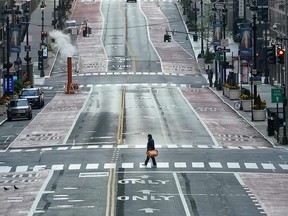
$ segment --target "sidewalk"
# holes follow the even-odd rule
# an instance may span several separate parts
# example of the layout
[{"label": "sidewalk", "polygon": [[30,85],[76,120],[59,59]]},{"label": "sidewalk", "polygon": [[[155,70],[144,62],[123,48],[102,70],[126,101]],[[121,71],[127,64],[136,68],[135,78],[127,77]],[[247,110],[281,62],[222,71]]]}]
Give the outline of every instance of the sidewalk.
[{"label": "sidewalk", "polygon": [[[40,35],[41,29],[41,11],[40,7],[41,3],[39,3],[38,7],[31,14],[29,29],[29,41],[31,48],[29,54],[31,58],[31,62],[34,63],[33,69],[34,77],[34,86],[43,86],[45,81],[45,77],[48,77],[50,77],[56,57],[58,53],[57,49],[54,53],[52,51],[48,52],[48,58],[47,67],[44,68],[44,72],[45,76],[40,78],[40,71],[35,64],[38,60],[38,54],[39,46],[41,39]],[[53,18],[51,14],[54,9],[54,5],[53,0],[46,0],[46,6],[44,16],[44,26],[45,26],[44,30],[47,32],[52,31],[53,27],[51,24]],[[20,57],[22,60],[23,64],[27,63],[24,60],[26,54],[25,50],[26,40],[25,36],[25,40],[22,42],[21,47],[22,52],[20,53]],[[7,119],[6,113],[0,116],[0,127]],[[15,59],[15,55],[11,56],[11,61]]]},{"label": "sidewalk", "polygon": [[[235,100],[231,100],[223,95],[222,89],[221,91],[217,91],[215,87],[211,87],[213,88],[210,88],[221,100],[228,105],[249,124],[254,128],[267,140],[271,143],[273,147],[280,146],[284,146],[280,144],[278,144],[276,139],[272,136],[268,136],[267,129],[267,117],[265,121],[252,122],[251,116],[251,112],[246,112],[239,110],[235,110],[234,107]],[[272,107],[276,107],[276,104],[272,104],[271,101],[271,89],[276,87],[274,87],[268,84],[257,85],[257,93],[262,97],[260,98],[266,100],[267,104],[267,107],[271,108]],[[229,46],[228,48],[232,51],[229,53],[227,53],[227,60],[231,59],[232,55],[234,55],[235,56],[238,52],[238,43],[235,43],[230,37],[229,40]],[[198,41],[193,41],[190,36],[190,41],[192,44],[195,53],[196,59],[198,55],[200,52],[201,54],[201,40],[202,39],[198,38]],[[207,75],[205,71],[205,67],[203,59],[197,59],[197,61],[201,70],[202,75],[207,79]],[[244,85],[242,86],[250,90],[250,85]],[[282,106],[283,105],[278,106],[281,108]]]}]

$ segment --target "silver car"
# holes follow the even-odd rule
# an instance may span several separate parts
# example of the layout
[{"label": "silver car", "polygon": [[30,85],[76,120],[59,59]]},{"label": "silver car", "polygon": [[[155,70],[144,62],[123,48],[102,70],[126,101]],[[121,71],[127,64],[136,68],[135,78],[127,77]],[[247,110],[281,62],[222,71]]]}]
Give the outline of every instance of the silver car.
[{"label": "silver car", "polygon": [[7,112],[7,117],[8,121],[11,121],[12,119],[19,118],[28,118],[29,120],[32,119],[32,109],[30,104],[29,103],[27,99],[11,99],[8,105]]}]

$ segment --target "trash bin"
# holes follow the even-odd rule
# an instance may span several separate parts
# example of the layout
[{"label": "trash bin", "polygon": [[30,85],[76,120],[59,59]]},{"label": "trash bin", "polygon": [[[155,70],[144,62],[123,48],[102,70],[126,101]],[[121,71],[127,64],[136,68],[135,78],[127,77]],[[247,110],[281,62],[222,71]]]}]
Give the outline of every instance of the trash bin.
[{"label": "trash bin", "polygon": [[268,136],[273,136],[274,135],[275,127],[275,121],[273,117],[268,117],[268,123],[267,128]]}]

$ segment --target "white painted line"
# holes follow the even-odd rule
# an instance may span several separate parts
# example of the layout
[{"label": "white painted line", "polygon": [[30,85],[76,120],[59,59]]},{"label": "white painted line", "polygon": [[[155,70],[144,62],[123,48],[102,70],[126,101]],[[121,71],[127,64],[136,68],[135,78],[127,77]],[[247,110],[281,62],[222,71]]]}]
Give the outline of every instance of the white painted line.
[{"label": "white painted line", "polygon": [[12,167],[6,166],[0,166],[0,173],[3,173],[10,172],[10,171]]},{"label": "white painted line", "polygon": [[189,213],[189,209],[184,196],[183,193],[179,180],[176,173],[174,172],[173,174],[177,188],[178,192],[182,202],[182,204],[184,208],[186,215],[187,216],[191,216],[190,211]]},{"label": "white painted line", "polygon": [[157,164],[157,168],[169,168],[169,162],[158,162]]},{"label": "white painted line", "polygon": [[151,168],[151,163],[148,163],[147,166],[143,165],[145,163],[140,163],[139,166],[141,168]]},{"label": "white painted line", "polygon": [[233,168],[231,169],[236,168],[238,168],[236,169],[240,168],[240,164],[235,162],[228,162],[227,165],[228,168]]},{"label": "white painted line", "polygon": [[14,149],[10,150],[10,152],[21,152],[23,150],[19,149]]},{"label": "white painted line", "polygon": [[209,162],[210,167],[213,168],[222,168],[222,166],[220,162]]},{"label": "white painted line", "polygon": [[33,169],[34,173],[35,172],[45,169],[46,165],[36,165]]},{"label": "white painted line", "polygon": [[81,146],[73,146],[72,145],[71,150],[78,150],[84,148]]},{"label": "white painted line", "polygon": [[107,169],[116,168],[116,163],[105,163],[104,165],[104,169]]},{"label": "white painted line", "polygon": [[284,170],[288,170],[288,165],[286,164],[279,164],[280,167]]},{"label": "white painted line", "polygon": [[134,163],[122,163],[122,168],[134,168]]},{"label": "white painted line", "polygon": [[245,186],[245,183],[244,182],[238,173],[234,173],[234,175],[240,184],[241,186]]},{"label": "white painted line", "polygon": [[55,150],[67,150],[69,148],[67,147],[59,147]]},{"label": "white painted line", "polygon": [[168,144],[167,147],[170,148],[178,148],[178,146],[174,144]]},{"label": "white painted line", "polygon": [[195,168],[204,168],[205,166],[203,162],[192,162],[192,167]]},{"label": "white painted line", "polygon": [[186,168],[187,167],[186,162],[175,162],[174,165],[175,168]]},{"label": "white painted line", "polygon": [[51,148],[42,148],[41,151],[51,151],[53,149]]},{"label": "white painted line", "polygon": [[258,167],[256,163],[244,163],[245,167],[248,169],[258,169]]},{"label": "white painted line", "polygon": [[103,145],[102,148],[113,148],[113,145]]},{"label": "white painted line", "polygon": [[56,165],[52,165],[51,169],[54,170],[64,170],[64,164],[60,164]]},{"label": "white painted line", "polygon": [[100,164],[96,163],[94,164],[88,164],[86,165],[86,169],[98,169],[99,165]]},{"label": "white painted line", "polygon": [[87,149],[91,149],[98,148],[100,147],[97,145],[89,145],[88,144]]},{"label": "white painted line", "polygon": [[241,149],[239,147],[231,146],[227,146],[228,149]]},{"label": "white painted line", "polygon": [[15,173],[16,172],[26,172],[28,170],[28,166],[17,166],[16,169]]},{"label": "white painted line", "polygon": [[94,86],[92,84],[88,84],[88,85],[86,86],[90,88]]},{"label": "white painted line", "polygon": [[209,146],[207,145],[197,145],[198,148],[209,148]]},{"label": "white painted line", "polygon": [[261,163],[261,164],[264,170],[265,169],[276,169],[273,164],[267,163]]},{"label": "white painted line", "polygon": [[68,168],[68,170],[79,170],[81,168],[81,164],[70,164]]},{"label": "white painted line", "polygon": [[122,148],[120,149],[124,148],[128,148],[130,146],[126,145],[118,145],[117,148]]},{"label": "white painted line", "polygon": [[33,152],[37,151],[37,149],[26,149],[26,152]]},{"label": "white painted line", "polygon": [[35,212],[39,202],[42,196],[44,191],[53,175],[54,170],[50,170],[48,175],[39,191],[36,198],[33,203],[31,207],[28,215],[26,216],[33,216],[33,215]]},{"label": "white painted line", "polygon": [[193,148],[193,145],[181,145],[183,149],[184,148]]},{"label": "white painted line", "polygon": [[249,146],[241,146],[242,149],[255,149],[255,147]]}]

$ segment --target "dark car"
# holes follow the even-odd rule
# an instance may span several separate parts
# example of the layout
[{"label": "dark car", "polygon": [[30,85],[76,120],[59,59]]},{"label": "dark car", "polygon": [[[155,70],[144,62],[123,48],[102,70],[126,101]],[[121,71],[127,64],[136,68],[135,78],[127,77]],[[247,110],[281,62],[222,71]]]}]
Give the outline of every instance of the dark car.
[{"label": "dark car", "polygon": [[127,0],[127,4],[129,2],[133,2],[137,3],[137,0]]},{"label": "dark car", "polygon": [[28,101],[27,99],[13,99],[8,103],[7,110],[7,117],[8,121],[10,121],[15,118],[28,118],[29,120],[32,119],[32,110],[31,106]]},{"label": "dark car", "polygon": [[23,89],[21,93],[20,98],[24,98],[28,100],[32,107],[42,108],[44,105],[44,93],[43,93],[41,88],[25,88],[27,89]]}]

